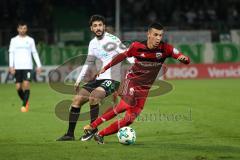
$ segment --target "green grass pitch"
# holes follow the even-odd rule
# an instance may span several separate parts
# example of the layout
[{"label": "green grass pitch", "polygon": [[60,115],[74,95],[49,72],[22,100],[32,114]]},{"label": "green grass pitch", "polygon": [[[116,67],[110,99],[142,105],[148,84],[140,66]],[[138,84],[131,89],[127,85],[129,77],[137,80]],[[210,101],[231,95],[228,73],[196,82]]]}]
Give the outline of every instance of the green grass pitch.
[{"label": "green grass pitch", "polygon": [[[118,143],[116,135],[105,137],[106,145],[98,145],[93,140],[85,143],[80,141],[68,142],[55,142],[57,138],[63,135],[67,128],[67,123],[58,119],[55,115],[54,109],[56,104],[63,99],[71,99],[72,96],[60,94],[54,91],[46,84],[32,84],[30,103],[30,111],[27,113],[20,113],[21,101],[18,99],[14,84],[0,84],[0,91],[0,160],[68,160],[72,159],[77,160],[87,159],[88,160],[110,159],[119,160],[131,159],[142,160],[152,159],[169,160],[240,160],[240,79],[221,79],[219,80],[188,80],[168,81],[174,86],[174,90],[167,94],[159,97],[149,98],[141,115],[132,126],[135,130],[137,134],[137,140],[135,145],[125,146]],[[82,133],[82,127],[89,122],[79,122],[74,136],[78,139]],[[102,129],[106,124],[101,126]],[[155,117],[150,116],[155,115]]]}]

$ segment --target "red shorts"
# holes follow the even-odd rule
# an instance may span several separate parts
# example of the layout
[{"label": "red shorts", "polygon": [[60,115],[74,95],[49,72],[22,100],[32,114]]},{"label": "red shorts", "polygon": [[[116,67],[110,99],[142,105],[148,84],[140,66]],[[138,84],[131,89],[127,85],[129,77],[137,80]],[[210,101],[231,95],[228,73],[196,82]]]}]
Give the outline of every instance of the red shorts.
[{"label": "red shorts", "polygon": [[133,106],[137,105],[138,99],[146,99],[148,95],[150,87],[148,86],[140,86],[140,84],[135,81],[127,79],[125,79],[122,83],[118,92],[119,96],[128,104],[131,106]]}]

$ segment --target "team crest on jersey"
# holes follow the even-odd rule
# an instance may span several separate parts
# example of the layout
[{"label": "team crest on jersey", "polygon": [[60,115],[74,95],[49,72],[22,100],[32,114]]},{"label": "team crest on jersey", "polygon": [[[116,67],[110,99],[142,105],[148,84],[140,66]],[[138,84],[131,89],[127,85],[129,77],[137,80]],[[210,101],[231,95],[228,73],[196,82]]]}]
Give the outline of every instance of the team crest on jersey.
[{"label": "team crest on jersey", "polygon": [[145,54],[143,53],[139,56],[144,57],[145,57]]},{"label": "team crest on jersey", "polygon": [[156,58],[159,59],[163,58],[162,57],[162,54],[164,53],[158,52],[156,54]]}]

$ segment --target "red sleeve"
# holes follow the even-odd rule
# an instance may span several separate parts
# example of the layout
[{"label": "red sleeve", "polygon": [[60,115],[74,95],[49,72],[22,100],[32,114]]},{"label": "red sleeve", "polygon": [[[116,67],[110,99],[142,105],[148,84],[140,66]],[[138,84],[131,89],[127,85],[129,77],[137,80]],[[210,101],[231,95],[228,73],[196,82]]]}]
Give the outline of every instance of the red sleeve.
[{"label": "red sleeve", "polygon": [[[166,46],[166,51],[167,55],[175,59],[178,59],[180,57],[178,56],[185,55],[179,51],[179,50],[175,48],[171,45],[170,44],[166,44],[165,48]],[[188,59],[186,63],[184,64],[189,64],[190,62],[190,58],[187,56],[186,56]]]},{"label": "red sleeve", "polygon": [[133,55],[134,49],[136,44],[134,41],[129,47],[125,53],[126,56],[128,57],[132,57]]},{"label": "red sleeve", "polygon": [[119,63],[128,57],[132,57],[133,50],[134,46],[134,43],[130,44],[132,45],[127,49],[128,50],[120,54],[119,53],[116,57],[115,56],[113,60],[112,58],[112,61],[107,64],[104,68],[106,70],[115,65]]},{"label": "red sleeve", "polygon": [[126,52],[119,54],[115,57],[114,56],[114,60],[113,58],[112,61],[107,64],[104,68],[106,70],[115,65],[127,58],[126,53],[125,55]]}]

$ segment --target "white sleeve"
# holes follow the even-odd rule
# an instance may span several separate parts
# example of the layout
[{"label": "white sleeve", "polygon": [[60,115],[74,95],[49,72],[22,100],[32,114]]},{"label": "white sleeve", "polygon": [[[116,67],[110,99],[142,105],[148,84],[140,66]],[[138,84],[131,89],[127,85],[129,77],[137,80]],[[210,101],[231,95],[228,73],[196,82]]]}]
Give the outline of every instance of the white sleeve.
[{"label": "white sleeve", "polygon": [[[118,46],[116,50],[118,53],[122,53],[126,52],[127,48],[119,39],[116,41],[117,46]],[[135,63],[135,58],[134,57],[130,57],[125,59],[127,60],[127,61],[132,64]]]},{"label": "white sleeve", "polygon": [[88,69],[88,65],[84,64],[78,77],[76,81],[76,83],[80,83],[84,77]]},{"label": "white sleeve", "polygon": [[37,67],[41,67],[42,66],[40,61],[38,53],[36,49],[35,42],[36,41],[32,40],[31,49],[32,54],[37,66]]},{"label": "white sleeve", "polygon": [[115,42],[117,47],[116,50],[118,53],[122,53],[126,51],[127,49],[127,48],[117,37],[117,40]]},{"label": "white sleeve", "polygon": [[76,83],[80,83],[83,79],[87,72],[89,68],[89,66],[94,65],[95,63],[96,58],[93,52],[92,53],[92,48],[90,44],[89,43],[88,51],[87,60],[86,58],[85,64],[84,64],[80,73],[76,81]]},{"label": "white sleeve", "polygon": [[14,53],[14,44],[12,39],[11,38],[9,49],[9,67],[14,67],[14,57],[13,59]]}]

